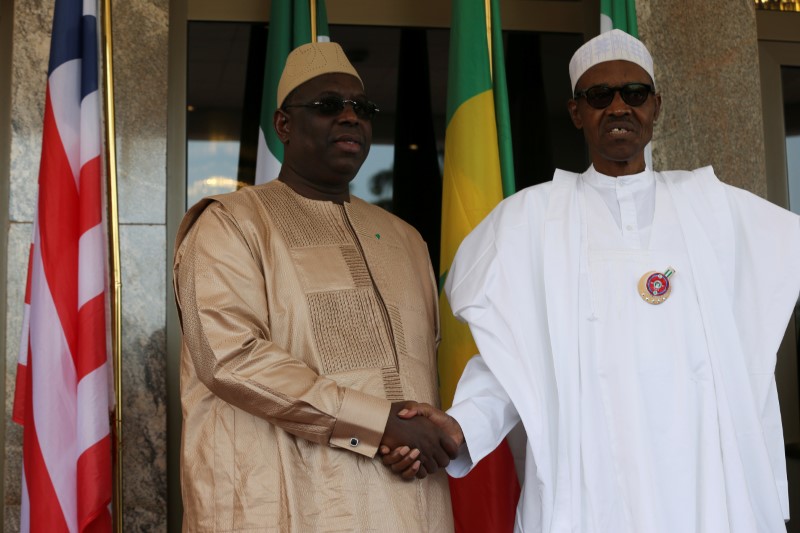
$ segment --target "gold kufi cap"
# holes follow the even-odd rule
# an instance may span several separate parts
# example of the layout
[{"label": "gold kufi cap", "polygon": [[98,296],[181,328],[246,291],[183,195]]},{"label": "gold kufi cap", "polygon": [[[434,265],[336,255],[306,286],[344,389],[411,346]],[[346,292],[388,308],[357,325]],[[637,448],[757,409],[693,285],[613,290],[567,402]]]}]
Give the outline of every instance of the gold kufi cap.
[{"label": "gold kufi cap", "polygon": [[357,78],[363,87],[363,82],[338,43],[330,42],[312,42],[301,46],[293,50],[287,57],[285,66],[278,85],[277,94],[277,107],[281,106],[289,93],[302,84],[311,79],[324,74],[333,73],[349,74]]}]

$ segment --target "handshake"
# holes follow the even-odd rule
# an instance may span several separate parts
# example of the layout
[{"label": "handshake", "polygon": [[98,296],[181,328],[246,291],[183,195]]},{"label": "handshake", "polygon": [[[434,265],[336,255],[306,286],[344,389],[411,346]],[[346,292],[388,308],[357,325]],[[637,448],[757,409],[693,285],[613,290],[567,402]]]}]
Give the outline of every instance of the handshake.
[{"label": "handshake", "polygon": [[390,468],[396,474],[406,480],[417,478],[421,479],[448,465],[451,459],[457,458],[459,448],[464,442],[464,436],[460,426],[456,420],[442,411],[428,404],[409,401],[393,402],[379,450],[384,465]]}]

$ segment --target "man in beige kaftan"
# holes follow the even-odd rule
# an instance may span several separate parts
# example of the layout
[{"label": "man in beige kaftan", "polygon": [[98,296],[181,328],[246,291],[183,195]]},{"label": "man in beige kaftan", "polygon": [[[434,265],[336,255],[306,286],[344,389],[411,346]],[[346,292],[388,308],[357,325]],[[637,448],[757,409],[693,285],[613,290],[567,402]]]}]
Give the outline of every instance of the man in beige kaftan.
[{"label": "man in beige kaftan", "polygon": [[[453,530],[446,476],[441,469],[456,450],[451,440],[424,417],[407,422],[393,415],[406,399],[437,402],[436,351],[438,336],[437,292],[425,243],[413,228],[388,212],[349,195],[348,186],[369,151],[372,117],[378,109],[366,99],[360,78],[336,43],[314,43],[298,48],[289,56],[279,89],[274,125],[285,147],[284,164],[276,181],[201,201],[188,212],[177,235],[174,280],[183,331],[181,374],[183,425],[181,465],[185,531],[321,531],[444,532]],[[380,443],[419,449],[417,478],[407,483],[373,459]]]}]

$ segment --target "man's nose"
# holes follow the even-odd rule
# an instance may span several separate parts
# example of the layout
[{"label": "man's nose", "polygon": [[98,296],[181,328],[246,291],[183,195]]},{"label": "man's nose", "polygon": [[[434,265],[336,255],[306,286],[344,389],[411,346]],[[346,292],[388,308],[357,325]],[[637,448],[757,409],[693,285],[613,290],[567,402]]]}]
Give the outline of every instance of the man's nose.
[{"label": "man's nose", "polygon": [[621,91],[615,91],[613,97],[612,101],[607,108],[608,112],[613,115],[622,115],[631,113],[631,106],[623,100]]},{"label": "man's nose", "polygon": [[355,111],[355,102],[347,101],[343,101],[343,108],[339,115],[340,119],[351,121],[358,121],[359,118]]}]

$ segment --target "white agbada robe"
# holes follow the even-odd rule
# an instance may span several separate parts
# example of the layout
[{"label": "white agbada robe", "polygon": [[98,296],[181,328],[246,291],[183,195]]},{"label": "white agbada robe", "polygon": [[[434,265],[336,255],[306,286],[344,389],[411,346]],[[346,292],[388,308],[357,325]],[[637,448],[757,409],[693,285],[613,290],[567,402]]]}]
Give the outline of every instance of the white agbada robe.
[{"label": "white agbada robe", "polygon": [[[775,355],[800,288],[800,225],[798,217],[744,191],[720,183],[709,167],[692,172],[643,173],[614,179],[597,173],[592,167],[581,176],[558,171],[553,182],[527,189],[503,202],[461,245],[445,285],[454,314],[469,323],[481,355],[470,361],[459,384],[451,413],[462,425],[468,447],[447,470],[452,475],[465,475],[473,464],[492,451],[521,418],[528,436],[523,491],[517,514],[517,530],[528,532],[698,533],[782,531],[789,511],[781,424],[774,378]],[[639,278],[647,271],[661,271],[673,267],[671,298],[657,307],[643,302],[636,291]]]}]

